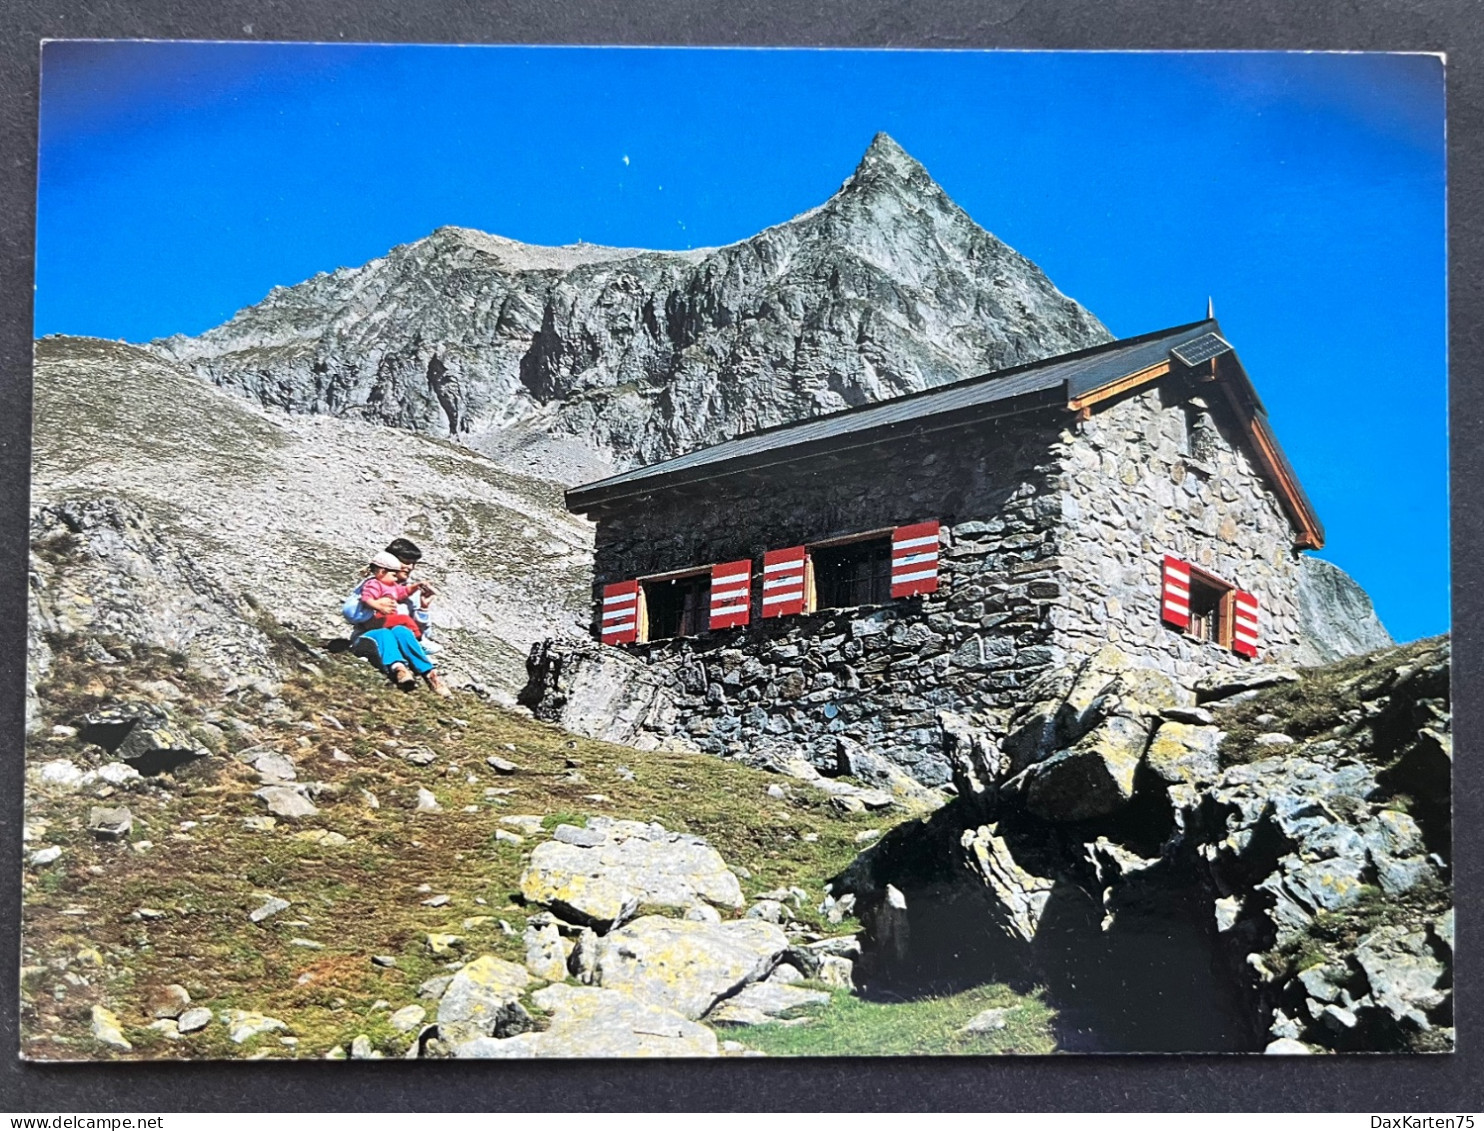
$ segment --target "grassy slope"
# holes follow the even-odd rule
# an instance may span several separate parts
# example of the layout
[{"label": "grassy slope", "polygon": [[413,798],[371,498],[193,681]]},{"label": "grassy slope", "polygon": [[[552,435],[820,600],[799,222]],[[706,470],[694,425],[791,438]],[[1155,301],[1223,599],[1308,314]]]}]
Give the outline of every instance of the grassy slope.
[{"label": "grassy slope", "polygon": [[[97,842],[84,829],[92,796],[29,790],[26,820],[49,824],[26,848],[63,844],[66,854],[48,869],[27,868],[24,889],[23,1052],[30,1058],[318,1056],[363,1032],[391,1056],[407,1045],[386,1023],[390,1011],[415,1001],[419,982],[448,970],[426,950],[425,934],[443,930],[465,936],[468,956],[489,951],[519,962],[526,909],[514,894],[532,839],[519,846],[494,841],[501,814],[540,814],[548,827],[599,813],[648,820],[706,836],[730,863],[750,870],[744,893],[797,884],[819,901],[823,882],[856,854],[856,834],[886,824],[880,816],[839,814],[822,796],[799,789],[782,801],[765,794],[777,778],[708,757],[638,751],[583,739],[463,696],[451,704],[391,691],[368,666],[346,657],[308,663],[286,651],[288,716],[264,724],[260,702],[227,701],[161,653],[103,668],[82,658],[79,641],[62,642],[53,679],[42,688],[47,727],[26,751],[29,763],[64,757],[91,764],[101,752],[48,730],[111,698],[140,695],[140,682],[167,678],[189,694],[177,711],[198,720],[213,705],[226,750],[189,768],[170,784],[108,800],[127,803],[137,818],[130,845]],[[1045,1009],[1032,1002],[1029,1024],[983,1038],[955,1038],[956,1027],[1008,991],[996,989],[947,999],[924,1026],[925,1004],[895,1008],[843,1000],[810,1028],[725,1033],[770,1051],[807,1053],[1043,1051],[1051,1046]],[[177,1043],[145,1028],[150,990],[182,983],[198,1005],[259,1010],[285,1021],[298,1044],[286,1047],[274,1033],[234,1046],[220,1023]],[[262,832],[247,828],[243,819],[263,815],[255,773],[230,754],[246,747],[269,747],[292,755],[302,780],[323,780],[336,791],[316,818]],[[88,1035],[91,1005],[114,1009],[136,1050],[131,1054],[99,1045]],[[270,893],[293,902],[291,908],[257,926],[246,917]],[[349,843],[329,848],[293,836],[316,828],[340,833]],[[433,791],[444,811],[430,814],[412,809],[419,785]],[[419,768],[397,755],[402,747],[435,750],[437,761]],[[490,752],[518,762],[521,772],[502,777],[484,764]],[[448,905],[430,909],[421,902],[436,893],[452,896]],[[392,970],[372,965],[372,955],[396,955]],[[134,917],[140,907],[166,913],[153,921]],[[294,945],[295,938],[319,942],[321,950]],[[256,729],[235,734],[233,718]]]}]

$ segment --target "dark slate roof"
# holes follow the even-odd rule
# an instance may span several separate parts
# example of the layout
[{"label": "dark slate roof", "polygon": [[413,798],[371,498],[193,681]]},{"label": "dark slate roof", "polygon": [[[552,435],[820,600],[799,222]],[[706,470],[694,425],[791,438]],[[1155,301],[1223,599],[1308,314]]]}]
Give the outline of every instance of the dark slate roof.
[{"label": "dark slate roof", "polygon": [[859,437],[873,432],[1053,390],[1064,391],[1067,400],[1166,359],[1170,349],[1216,328],[1214,321],[1203,321],[999,371],[888,400],[750,433],[567,491],[568,509],[580,512],[593,505],[676,481],[708,477],[726,465],[755,466],[756,457],[782,455],[788,448],[817,446],[817,442]]},{"label": "dark slate roof", "polygon": [[[1176,349],[1208,357],[1232,351],[1214,318],[1199,321],[983,375],[888,400],[754,432],[569,490],[565,495],[569,511],[585,513],[612,502],[707,479],[878,441],[921,428],[936,428],[1071,401],[1113,382],[1168,360]],[[1238,360],[1245,393],[1255,414],[1265,422],[1265,411]],[[1313,510],[1274,439],[1276,453],[1316,527]]]}]

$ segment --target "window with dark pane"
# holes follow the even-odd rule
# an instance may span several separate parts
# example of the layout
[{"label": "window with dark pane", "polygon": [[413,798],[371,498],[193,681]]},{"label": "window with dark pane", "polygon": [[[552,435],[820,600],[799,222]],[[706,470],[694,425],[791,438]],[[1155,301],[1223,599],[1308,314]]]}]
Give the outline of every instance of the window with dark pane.
[{"label": "window with dark pane", "polygon": [[706,573],[644,583],[645,602],[647,613],[647,639],[652,640],[697,635],[706,630],[709,624],[710,574]]},{"label": "window with dark pane", "polygon": [[853,542],[834,546],[811,548],[810,555],[813,566],[816,601],[816,608],[846,607],[887,603],[890,599],[892,542],[889,538]]},{"label": "window with dark pane", "polygon": [[1223,619],[1226,596],[1230,589],[1212,584],[1192,571],[1190,582],[1190,621],[1187,630],[1188,634],[1198,639],[1218,643],[1224,643],[1225,629]]}]

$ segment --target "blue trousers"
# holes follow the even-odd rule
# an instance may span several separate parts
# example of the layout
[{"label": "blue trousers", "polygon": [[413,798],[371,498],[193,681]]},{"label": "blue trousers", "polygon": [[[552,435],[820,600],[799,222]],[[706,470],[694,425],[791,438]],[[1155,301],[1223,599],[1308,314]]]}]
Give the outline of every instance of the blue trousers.
[{"label": "blue trousers", "polygon": [[389,670],[394,663],[406,663],[418,676],[434,670],[434,665],[411,630],[404,626],[399,625],[391,628],[374,629],[361,635],[360,640],[370,642],[375,650],[378,661],[383,670]]}]

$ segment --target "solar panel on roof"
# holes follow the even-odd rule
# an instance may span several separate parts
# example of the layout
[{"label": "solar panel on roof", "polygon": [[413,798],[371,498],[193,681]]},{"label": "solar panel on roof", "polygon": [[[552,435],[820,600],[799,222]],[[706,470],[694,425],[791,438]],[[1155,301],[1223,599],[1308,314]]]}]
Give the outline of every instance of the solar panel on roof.
[{"label": "solar panel on roof", "polygon": [[1230,351],[1234,348],[1218,334],[1209,332],[1171,349],[1171,354],[1186,367],[1193,367]]}]

